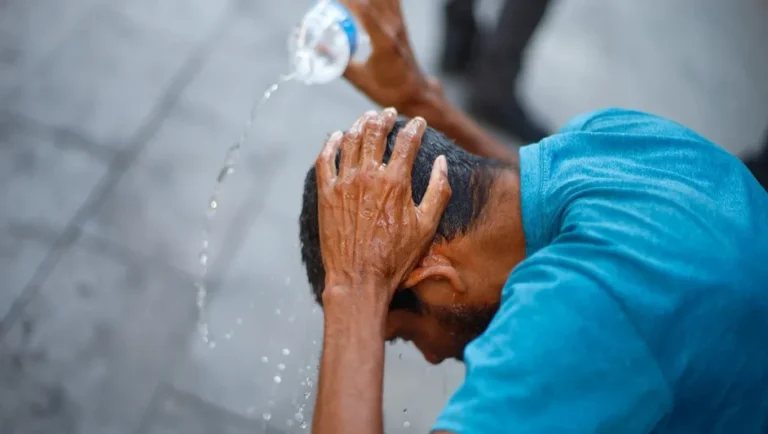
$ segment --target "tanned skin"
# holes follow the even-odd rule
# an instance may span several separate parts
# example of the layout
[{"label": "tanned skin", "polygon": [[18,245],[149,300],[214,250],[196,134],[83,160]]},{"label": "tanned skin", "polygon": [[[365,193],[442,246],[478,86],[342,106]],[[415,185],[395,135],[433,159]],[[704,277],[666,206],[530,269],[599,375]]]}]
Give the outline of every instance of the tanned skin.
[{"label": "tanned skin", "polygon": [[[440,218],[451,195],[445,158],[441,155],[435,161],[427,190],[419,206],[413,204],[410,175],[426,124],[422,118],[413,118],[398,135],[392,157],[387,165],[382,162],[387,137],[398,115],[393,108],[380,113],[370,112],[362,116],[345,135],[337,131],[329,139],[316,163],[320,241],[326,275],[325,290],[323,294],[324,318],[324,341],[320,367],[319,389],[312,430],[317,434],[383,434],[382,403],[386,322],[389,306],[395,291],[408,277],[433,241]],[[335,157],[341,148],[343,158],[337,172]]]},{"label": "tanned skin", "polygon": [[[324,314],[324,340],[320,369],[319,388],[313,423],[314,434],[383,434],[382,404],[386,323],[389,303],[395,290],[405,280],[429,247],[450,194],[445,158],[436,159],[426,196],[418,207],[412,202],[409,176],[427,121],[471,153],[493,158],[517,166],[517,154],[481,128],[446,99],[438,82],[421,71],[410,46],[399,0],[341,0],[363,24],[371,37],[373,52],[366,64],[352,64],[345,73],[346,79],[380,106],[393,108],[380,113],[367,113],[345,134],[338,132],[331,136],[316,163],[317,174],[321,248],[327,277],[323,296]],[[381,164],[385,141],[397,114],[394,107],[404,115],[414,118],[398,136],[392,160],[386,165]],[[339,170],[335,169],[334,158],[341,147],[343,158]]]}]

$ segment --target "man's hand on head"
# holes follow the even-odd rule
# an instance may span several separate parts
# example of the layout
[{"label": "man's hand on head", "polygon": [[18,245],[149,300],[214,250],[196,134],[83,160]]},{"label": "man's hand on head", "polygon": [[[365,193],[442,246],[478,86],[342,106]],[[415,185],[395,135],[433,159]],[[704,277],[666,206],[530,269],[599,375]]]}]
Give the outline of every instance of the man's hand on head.
[{"label": "man's hand on head", "polygon": [[[387,138],[398,115],[393,108],[380,113],[370,112],[361,117],[346,134],[333,133],[316,162],[319,231],[320,245],[326,276],[323,298],[325,322],[318,395],[312,431],[318,434],[381,434],[383,430],[382,402],[384,357],[384,328],[388,307],[395,290],[413,269],[434,238],[440,218],[451,195],[445,158],[441,155],[434,163],[429,184],[419,207],[413,203],[411,187],[411,171],[427,124],[422,118],[413,119],[398,133],[390,160],[383,164]],[[336,169],[336,156],[341,149],[340,164]]]},{"label": "man's hand on head", "polygon": [[[369,300],[384,308],[388,306],[395,291],[413,269],[434,238],[440,219],[451,194],[445,157],[439,156],[434,163],[429,184],[419,207],[413,203],[411,187],[411,173],[427,122],[420,118],[413,119],[399,132],[388,164],[382,163],[387,137],[395,122],[398,113],[393,109],[388,109],[380,114],[369,112],[359,118],[346,134],[334,133],[327,142],[316,163],[320,243],[326,275],[324,298],[353,296],[356,301]],[[335,160],[341,148],[341,162],[337,172]],[[377,288],[376,294],[359,294],[370,288]]]}]

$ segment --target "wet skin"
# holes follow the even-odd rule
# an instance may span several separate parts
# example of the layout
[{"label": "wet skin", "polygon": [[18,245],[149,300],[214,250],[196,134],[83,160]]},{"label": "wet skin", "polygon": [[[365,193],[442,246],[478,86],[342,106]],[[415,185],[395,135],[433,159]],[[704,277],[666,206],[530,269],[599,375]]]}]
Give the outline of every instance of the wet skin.
[{"label": "wet skin", "polygon": [[[523,259],[525,242],[521,225],[519,202],[519,178],[514,170],[502,171],[490,189],[488,203],[470,231],[447,242],[435,242],[436,229],[451,194],[445,157],[438,157],[434,162],[429,184],[420,205],[413,204],[410,175],[426,124],[422,118],[414,118],[398,133],[392,156],[386,165],[382,163],[386,139],[398,115],[393,108],[380,113],[368,112],[345,133],[334,133],[327,142],[316,164],[320,243],[326,278],[322,298],[324,309],[324,340],[313,433],[381,433],[381,407],[385,341],[399,338],[414,342],[430,363],[439,363],[447,358],[461,359],[465,346],[486,328],[498,307],[502,288],[511,270]],[[335,158],[340,149],[341,162],[337,171]],[[333,409],[346,408],[343,415]]]}]

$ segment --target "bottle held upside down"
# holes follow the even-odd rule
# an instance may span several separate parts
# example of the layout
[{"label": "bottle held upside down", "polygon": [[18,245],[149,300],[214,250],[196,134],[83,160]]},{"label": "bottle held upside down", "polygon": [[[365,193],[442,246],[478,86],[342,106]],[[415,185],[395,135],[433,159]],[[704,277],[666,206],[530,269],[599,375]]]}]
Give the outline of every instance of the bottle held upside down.
[{"label": "bottle held upside down", "polygon": [[309,10],[293,33],[289,40],[289,50],[294,77],[306,84],[318,84],[327,83],[341,77],[351,61],[364,62],[371,53],[370,39],[366,31],[353,16],[344,5],[334,0],[321,0]]}]

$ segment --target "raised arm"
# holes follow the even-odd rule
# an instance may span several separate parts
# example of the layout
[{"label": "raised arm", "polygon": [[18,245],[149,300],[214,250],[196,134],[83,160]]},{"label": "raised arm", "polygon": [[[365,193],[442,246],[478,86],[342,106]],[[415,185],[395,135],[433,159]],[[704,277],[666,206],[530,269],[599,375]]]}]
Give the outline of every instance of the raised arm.
[{"label": "raised arm", "polygon": [[472,153],[517,165],[517,153],[496,139],[446,99],[439,81],[424,74],[417,63],[408,39],[408,35],[402,13],[400,0],[341,0],[363,24],[370,35],[373,48],[372,54],[365,64],[351,64],[345,74],[346,79],[372,100],[384,107],[394,107],[402,114],[410,117],[421,116],[432,126],[453,139],[461,146]]}]

